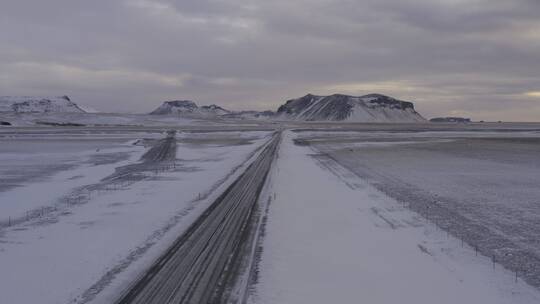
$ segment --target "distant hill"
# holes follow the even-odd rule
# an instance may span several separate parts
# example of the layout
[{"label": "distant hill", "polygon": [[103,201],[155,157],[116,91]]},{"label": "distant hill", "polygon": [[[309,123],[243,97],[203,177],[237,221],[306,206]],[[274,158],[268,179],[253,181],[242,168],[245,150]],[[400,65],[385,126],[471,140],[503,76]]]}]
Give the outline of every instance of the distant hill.
[{"label": "distant hill", "polygon": [[273,118],[275,116],[275,112],[271,111],[236,111],[238,112],[233,112],[223,115],[223,118],[239,119],[258,120],[264,120]]},{"label": "distant hill", "polygon": [[451,122],[466,123],[470,123],[472,119],[468,118],[456,117],[436,117],[438,118],[434,118],[430,119],[430,122]]},{"label": "distant hill", "polygon": [[188,100],[176,100],[172,101],[166,101],[156,109],[149,114],[156,115],[174,115],[197,116],[218,116],[227,114],[232,112],[221,107],[216,105],[202,106],[201,107],[197,106],[195,102]]},{"label": "distant hill", "polygon": [[30,113],[73,113],[87,113],[83,108],[78,106],[76,103],[72,102],[68,96],[54,97],[24,96],[0,96],[0,112]]},{"label": "distant hill", "polygon": [[327,96],[318,96],[310,94],[296,99],[288,100],[286,103],[279,107],[276,115],[278,119],[313,121],[333,121],[356,122],[421,122],[426,121],[419,113],[415,111],[413,103],[396,99],[391,97],[379,94],[371,94],[363,96],[353,96],[338,94]]}]

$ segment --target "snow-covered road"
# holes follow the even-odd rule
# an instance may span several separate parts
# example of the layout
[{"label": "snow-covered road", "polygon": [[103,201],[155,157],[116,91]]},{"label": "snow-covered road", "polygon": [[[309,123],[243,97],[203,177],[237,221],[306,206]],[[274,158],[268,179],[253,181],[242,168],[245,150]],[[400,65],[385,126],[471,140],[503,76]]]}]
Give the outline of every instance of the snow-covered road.
[{"label": "snow-covered road", "polygon": [[236,273],[243,271],[241,264],[243,249],[250,246],[248,239],[250,224],[259,213],[254,212],[259,195],[274,158],[275,151],[281,139],[277,133],[247,170],[193,223],[185,233],[181,234],[171,247],[148,270],[144,275],[137,280],[116,303],[120,304],[181,303],[229,303],[237,298],[229,295],[228,289],[234,285]]},{"label": "snow-covered road", "polygon": [[[169,164],[169,170],[161,169],[161,163],[152,168],[138,161],[143,149],[132,145],[133,139],[124,142],[121,147],[110,151],[103,149],[96,153],[122,152],[135,150],[128,160],[119,160],[105,165],[85,164],[86,152],[77,149],[66,152],[64,148],[71,143],[66,135],[59,135],[57,146],[49,148],[54,152],[77,160],[72,167],[43,179],[23,183],[19,186],[0,193],[0,219],[5,219],[5,215],[16,216],[43,203],[46,210],[44,214],[0,227],[0,303],[18,304],[35,303],[109,303],[159,256],[247,167],[260,149],[269,139],[270,132],[205,132],[179,134],[173,167]],[[102,180],[113,173],[115,166],[137,166],[137,178]],[[91,190],[80,193],[82,198],[66,203],[63,198],[77,192],[81,184]],[[40,153],[26,156],[30,164],[40,162]],[[158,150],[158,156],[150,161],[161,160],[162,150]],[[12,156],[0,153],[0,160]],[[12,146],[18,141],[6,139]],[[19,170],[26,168],[14,166]]]},{"label": "snow-covered road", "polygon": [[294,303],[411,303],[417,304],[448,303],[540,303],[540,292],[522,281],[487,258],[476,254],[474,250],[442,231],[338,165],[320,160],[309,147],[294,145],[292,132],[286,132],[279,153],[279,157],[271,176],[272,184],[268,195],[272,198],[262,241],[263,249],[258,268],[258,276],[248,302],[257,304]]}]

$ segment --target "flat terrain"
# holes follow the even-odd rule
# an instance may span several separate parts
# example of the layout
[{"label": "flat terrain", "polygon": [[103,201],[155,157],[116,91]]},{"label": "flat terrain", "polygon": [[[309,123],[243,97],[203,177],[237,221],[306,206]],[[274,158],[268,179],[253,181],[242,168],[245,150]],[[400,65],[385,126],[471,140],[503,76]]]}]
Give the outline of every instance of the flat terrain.
[{"label": "flat terrain", "polygon": [[[271,137],[273,131],[230,128],[172,129],[154,128],[17,128],[2,129],[0,133],[0,168],[2,172],[0,196],[0,267],[10,276],[1,276],[0,293],[12,303],[63,303],[112,302],[181,235],[206,211],[209,207],[248,167]],[[28,292],[21,292],[16,286],[26,286]]]},{"label": "flat terrain", "polygon": [[362,124],[225,121],[182,121],[174,126],[172,118],[127,117],[101,116],[104,122],[127,120],[131,125],[89,125],[84,126],[26,127],[25,121],[44,118],[39,116],[21,119],[19,126],[0,128],[0,269],[9,275],[0,275],[0,294],[11,303],[184,303],[199,302],[228,303],[321,303],[336,302],[405,303],[538,303],[540,298],[540,187],[540,124],[485,123],[474,124]]},{"label": "flat terrain", "polygon": [[[261,243],[262,251],[253,290],[248,298],[248,303],[327,303],[331,302],[408,303],[422,304],[437,303],[537,303],[540,299],[538,291],[515,278],[515,274],[492,263],[491,259],[476,253],[474,249],[457,238],[453,237],[410,209],[407,204],[396,200],[375,188],[372,184],[312,147],[296,143],[308,136],[302,132],[285,134],[279,153],[278,161],[270,177],[273,182],[266,195],[270,200],[264,229],[264,237]],[[328,140],[337,139],[337,135],[332,135]]]},{"label": "flat terrain", "polygon": [[540,286],[540,244],[538,237],[540,230],[540,131],[503,131],[491,130],[487,131],[451,132],[345,132],[319,133],[301,132],[299,142],[310,145],[324,157],[335,161],[369,182],[382,192],[408,205],[413,210],[418,212],[455,236],[462,239],[480,252],[516,272],[534,286]]},{"label": "flat terrain", "polygon": [[244,245],[245,238],[243,236],[254,212],[259,193],[263,186],[277,147],[281,138],[277,133],[264,150],[239,179],[215,202],[203,214],[171,247],[163,257],[159,259],[145,275],[120,299],[119,303],[213,303],[228,302],[232,300],[227,295],[225,288],[230,273],[237,271],[231,267],[234,263],[236,249]]}]

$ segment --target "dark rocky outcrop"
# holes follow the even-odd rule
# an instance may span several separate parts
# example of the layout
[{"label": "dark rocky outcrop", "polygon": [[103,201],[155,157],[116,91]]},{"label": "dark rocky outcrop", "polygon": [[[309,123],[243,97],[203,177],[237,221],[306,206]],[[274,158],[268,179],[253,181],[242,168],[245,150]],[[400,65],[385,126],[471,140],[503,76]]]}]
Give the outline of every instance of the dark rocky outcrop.
[{"label": "dark rocky outcrop", "polygon": [[415,111],[413,103],[396,99],[391,97],[379,94],[372,94],[361,96],[352,96],[340,94],[336,94],[328,96],[319,96],[310,94],[296,99],[289,100],[277,109],[277,117],[281,119],[287,119],[313,121],[339,121],[362,122],[420,122],[425,120],[420,114]]}]

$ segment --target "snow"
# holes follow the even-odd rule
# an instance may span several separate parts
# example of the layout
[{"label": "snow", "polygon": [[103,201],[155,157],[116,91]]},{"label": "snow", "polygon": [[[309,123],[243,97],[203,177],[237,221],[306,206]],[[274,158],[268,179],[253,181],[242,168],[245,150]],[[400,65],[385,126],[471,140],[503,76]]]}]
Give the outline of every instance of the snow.
[{"label": "snow", "polygon": [[[421,134],[396,132],[392,134],[381,133],[375,136],[362,132],[343,138],[335,134],[331,137],[318,139],[315,147],[358,175],[367,179],[380,190],[397,199],[410,203],[411,209],[424,210],[429,205],[430,215],[439,225],[479,249],[483,254],[492,257],[510,269],[517,271],[533,286],[540,286],[538,262],[540,247],[538,242],[540,213],[539,197],[540,169],[538,132],[504,132],[469,132],[447,132],[428,132]],[[404,144],[390,147],[386,144],[404,140],[415,140],[414,144]]]},{"label": "snow", "polygon": [[372,122],[384,123],[413,122],[425,122],[425,119],[414,110],[412,103],[404,102],[383,95],[373,94],[358,97],[336,94],[328,96],[317,96],[309,95],[289,101],[280,108],[278,115],[279,119],[301,121],[305,120],[310,121],[334,121],[357,122],[369,123]]},{"label": "snow", "polygon": [[66,96],[56,97],[26,96],[0,96],[0,112],[15,112],[19,113],[36,112],[72,112],[81,113],[85,111],[79,107]]},{"label": "snow", "polygon": [[218,106],[214,104],[210,105],[197,106],[193,101],[185,100],[178,100],[174,101],[166,101],[156,109],[149,114],[157,115],[177,115],[210,116],[218,116],[230,113],[231,112]]},{"label": "snow", "polygon": [[43,125],[43,122],[54,123],[75,123],[90,126],[103,126],[107,125],[112,126],[170,126],[170,127],[182,125],[205,124],[211,124],[215,125],[217,123],[208,121],[200,122],[193,119],[175,116],[161,115],[135,114],[100,113],[16,113],[0,112],[0,120],[9,122],[16,126],[36,126]]},{"label": "snow", "polygon": [[287,131],[272,173],[272,194],[265,231],[262,256],[258,268],[258,282],[249,298],[249,303],[415,303],[540,303],[540,292],[529,286],[509,272],[494,264],[487,258],[475,255],[475,251],[416,215],[399,203],[380,192],[344,168],[317,158],[309,148],[294,145],[292,141],[295,135]]},{"label": "snow", "polygon": [[373,107],[369,107],[357,104],[353,107],[352,112],[347,121],[366,122],[424,122],[425,120],[410,108],[404,110],[400,109],[384,107],[380,106]]},{"label": "snow", "polygon": [[[0,293],[3,301],[10,304],[25,303],[108,303],[155,259],[179,235],[194,221],[197,217],[245,168],[257,154],[256,149],[269,139],[269,132],[224,132],[217,135],[212,133],[206,141],[202,133],[193,134],[181,133],[177,151],[177,166],[172,170],[149,172],[143,181],[135,182],[112,183],[92,191],[78,190],[80,185],[97,182],[111,173],[113,168],[137,160],[143,151],[140,146],[132,146],[133,140],[126,141],[123,146],[111,148],[110,152],[129,151],[129,159],[96,166],[85,164],[84,160],[95,152],[77,149],[60,153],[59,159],[71,158],[75,166],[38,181],[30,181],[20,187],[0,192],[0,213],[3,221],[8,214],[16,217],[45,203],[45,214],[15,225],[0,228],[0,268],[3,274],[0,278]],[[212,137],[228,138],[214,145]],[[37,162],[41,154],[36,153],[32,161]],[[1,155],[6,159],[15,157],[6,153]],[[63,200],[67,196],[73,200]],[[146,135],[151,138],[156,135]]]},{"label": "snow", "polygon": [[310,101],[309,105],[306,107],[295,116],[295,120],[301,120],[305,115],[307,113],[321,100],[325,97],[315,96],[313,96]]},{"label": "snow", "polygon": [[[354,166],[343,167],[308,147],[294,145],[293,138],[309,139],[316,148],[329,153],[338,152],[352,163],[370,165],[434,192],[450,192],[480,201],[473,189],[463,189],[459,182],[468,183],[476,174],[495,191],[507,189],[506,193],[495,195],[480,187],[481,196],[495,202],[514,199],[511,210],[526,210],[527,219],[534,219],[533,206],[525,203],[535,199],[538,163],[535,149],[528,139],[540,137],[539,131],[509,132],[316,132],[287,132],[260,200],[270,203],[260,242],[263,246],[261,260],[255,264],[258,282],[250,288],[248,303],[415,303],[540,303],[540,293],[510,272],[422,218],[401,203],[387,196],[350,171]],[[0,135],[0,303],[110,303],[162,253],[256,157],[260,147],[269,139],[270,131],[178,132],[177,166],[173,169],[146,172],[143,181],[112,182],[89,192],[87,186],[99,184],[119,166],[136,163],[146,148],[134,142],[155,141],[163,136],[160,129],[142,128],[117,129],[35,128],[20,133],[5,129]],[[499,141],[502,137],[519,139],[521,147],[508,157],[497,149],[507,143]],[[482,154],[475,155],[471,139],[482,140]],[[242,297],[242,288],[250,283],[246,275],[235,292]],[[482,217],[492,222],[493,208],[486,209]],[[129,121],[143,121],[142,116],[119,116]],[[13,181],[19,186],[2,188],[7,181]],[[157,123],[171,118],[155,117]],[[502,187],[514,181],[515,188]],[[444,174],[431,168],[444,168]],[[524,175],[529,183],[519,181]],[[511,227],[522,227],[513,221]],[[449,182],[440,183],[442,176]],[[28,210],[31,219],[25,220]]]},{"label": "snow", "polygon": [[[25,186],[19,187],[7,192],[0,192],[0,222],[6,222],[10,216],[13,219],[25,216],[27,212],[43,207],[52,205],[59,199],[58,193],[66,193],[71,189],[89,184],[98,183],[102,177],[114,173],[114,168],[118,166],[126,165],[137,160],[142,154],[142,148],[126,145],[126,147],[113,149],[107,149],[100,152],[103,153],[127,153],[131,154],[128,160],[116,163],[100,165],[94,165],[88,162],[91,156],[97,154],[92,151],[85,151],[76,156],[67,154],[63,154],[57,155],[54,153],[49,154],[45,153],[39,154],[40,160],[35,159],[36,155],[22,154],[2,154],[0,157],[1,162],[9,162],[12,166],[19,169],[28,166],[38,166],[32,162],[46,161],[50,164],[54,163],[58,165],[62,164],[77,167],[70,170],[61,172],[41,182],[30,183]],[[79,162],[84,164],[76,166]],[[37,197],[35,193],[41,193]],[[46,167],[47,171],[51,167]]]},{"label": "snow", "polygon": [[79,104],[78,107],[81,108],[84,112],[89,113],[98,113],[101,112],[93,108],[88,106],[84,106]]}]

